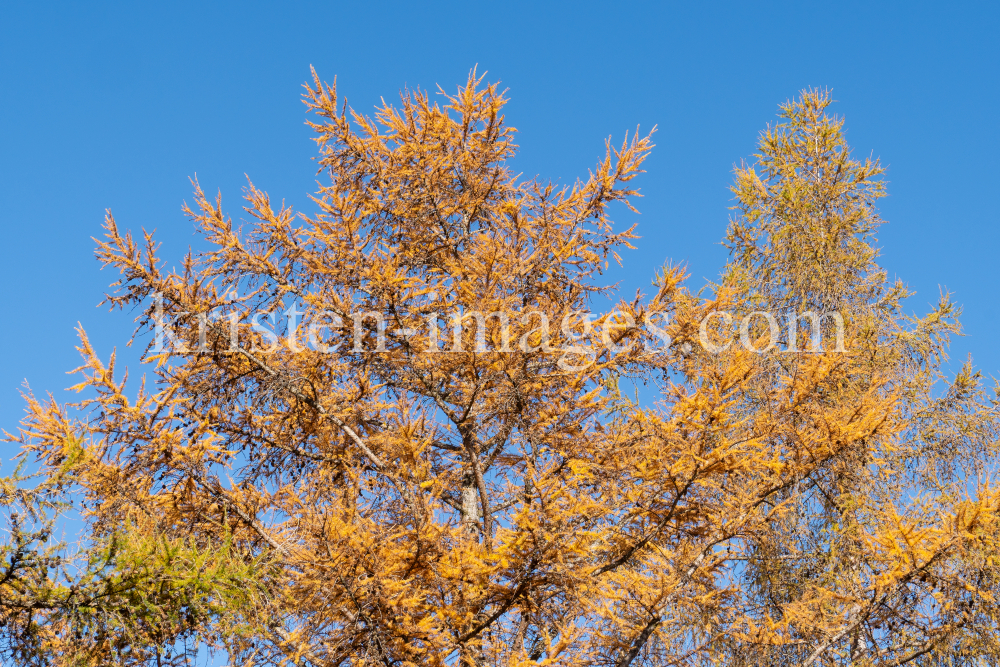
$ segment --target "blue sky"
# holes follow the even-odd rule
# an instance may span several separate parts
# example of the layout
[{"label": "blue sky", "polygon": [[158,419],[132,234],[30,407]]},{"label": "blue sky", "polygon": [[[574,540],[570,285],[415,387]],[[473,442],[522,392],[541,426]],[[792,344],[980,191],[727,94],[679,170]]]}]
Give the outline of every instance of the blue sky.
[{"label": "blue sky", "polygon": [[26,377],[37,394],[70,386],[65,372],[78,364],[73,327],[81,321],[102,355],[129,339],[132,317],[95,308],[115,274],[100,271],[91,251],[106,207],[126,229],[156,228],[168,258],[177,259],[197,239],[179,209],[195,174],[209,193],[220,189],[236,218],[245,173],[275,198],[306,208],[316,178],[300,90],[312,64],[360,111],[369,111],[381,96],[392,101],[403,86],[453,89],[475,65],[509,89],[508,121],[520,130],[518,170],[570,183],[595,163],[609,134],[619,141],[628,129],[658,127],[657,146],[640,181],[639,246],[614,275],[628,293],[648,285],[654,270],[668,258],[690,264],[693,286],[717,276],[726,255],[719,243],[726,227],[733,165],[752,154],[758,131],[775,118],[776,106],[806,86],[831,87],[857,154],[879,156],[888,167],[890,198],[883,200],[882,265],[919,291],[910,306],[922,311],[946,285],[966,308],[966,336],[952,348],[959,359],[971,352],[984,372],[1000,375],[997,341],[998,231],[998,8],[994,3],[569,3],[230,3],[61,4],[7,1],[0,6],[0,318],[0,427],[12,430],[23,410],[16,390]]}]

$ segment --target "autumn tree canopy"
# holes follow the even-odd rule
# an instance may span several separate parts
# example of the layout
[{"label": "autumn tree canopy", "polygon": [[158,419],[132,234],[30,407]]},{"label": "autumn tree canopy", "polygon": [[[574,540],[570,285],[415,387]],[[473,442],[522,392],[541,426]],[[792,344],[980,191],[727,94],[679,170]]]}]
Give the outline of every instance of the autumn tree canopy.
[{"label": "autumn tree canopy", "polygon": [[[1000,490],[994,483],[999,404],[969,363],[954,377],[944,372],[949,337],[959,333],[958,310],[947,296],[925,317],[904,314],[905,285],[890,282],[876,263],[877,200],[885,193],[878,161],[853,158],[826,91],[803,91],[761,135],[754,163],[735,169],[735,206],[726,237],[732,259],[708,290],[689,289],[682,268],[666,265],[646,294],[629,295],[608,312],[592,312],[616,291],[601,277],[609,262],[625,257],[637,230],[615,226],[609,215],[631,205],[651,137],[638,134],[608,148],[587,179],[565,188],[513,173],[514,130],[505,123],[502,90],[474,75],[452,96],[413,92],[367,116],[351,110],[317,76],[305,92],[324,178],[311,213],[296,213],[249,184],[242,227],[197,185],[189,215],[203,235],[206,251],[186,256],[180,271],[168,271],[152,234],[123,234],[109,212],[97,259],[122,273],[106,302],[139,312],[137,335],[147,345],[139,387],[95,353],[81,329],[80,402],[67,406],[27,394],[27,416],[11,440],[41,472],[9,476],[0,491],[12,528],[0,554],[0,646],[14,663],[44,665],[181,664],[200,643],[228,653],[230,665],[386,666],[671,665],[990,665],[998,660]],[[89,533],[78,551],[51,544],[51,523],[68,499],[80,502]]]}]

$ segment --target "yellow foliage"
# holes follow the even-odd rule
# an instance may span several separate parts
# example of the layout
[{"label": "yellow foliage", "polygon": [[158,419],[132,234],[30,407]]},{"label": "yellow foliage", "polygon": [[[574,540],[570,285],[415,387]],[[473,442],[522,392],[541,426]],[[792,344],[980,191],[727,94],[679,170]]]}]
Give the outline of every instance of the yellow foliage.
[{"label": "yellow foliage", "polygon": [[[28,416],[16,441],[54,470],[70,457],[96,535],[126,524],[179,545],[225,543],[252,563],[266,562],[265,594],[231,599],[236,624],[221,614],[204,622],[236,665],[724,665],[816,664],[986,664],[1000,656],[996,635],[998,489],[984,479],[992,467],[998,414],[971,368],[950,384],[940,370],[957,311],[947,298],[924,319],[902,315],[903,286],[889,284],[875,261],[876,200],[884,194],[879,163],[853,159],[824,91],[805,91],[761,137],[756,164],[735,170],[736,211],[727,235],[733,258],[707,296],[685,289],[683,271],[667,266],[649,294],[618,304],[608,340],[554,326],[547,344],[525,312],[543,313],[553,324],[593,304],[603,268],[637,237],[609,218],[612,205],[632,206],[634,179],[652,146],[648,135],[610,144],[588,178],[567,188],[520,178],[507,167],[516,150],[502,92],[473,75],[453,96],[411,92],[369,117],[347,108],[317,76],[305,92],[326,180],[314,197],[317,213],[299,216],[251,184],[244,199],[253,222],[242,231],[196,183],[192,217],[210,248],[167,273],[152,236],[122,235],[109,212],[97,257],[123,274],[108,302],[122,308],[141,305],[140,332],[165,317],[185,350],[147,350],[152,389],[130,397],[81,332],[80,404],[94,418],[76,422],[65,408],[28,397]],[[834,350],[832,320],[824,320],[822,351],[795,339],[761,352],[744,349],[735,331],[712,330],[724,350],[712,353],[698,343],[699,323],[718,312],[839,313],[844,318],[843,348]],[[279,312],[294,301],[306,309],[299,330],[337,318],[346,326],[325,328],[330,353],[288,337],[269,345],[252,315]],[[510,322],[510,349],[504,349],[500,316],[452,334],[438,313],[503,314]],[[663,391],[652,407],[631,400],[619,387],[630,378],[654,381]],[[566,365],[557,350],[584,340],[594,352],[588,364]],[[673,346],[652,348],[651,314],[666,315]],[[355,313],[382,313],[388,322],[383,345],[373,317],[351,326]],[[768,332],[758,319],[746,335],[760,350]],[[430,320],[440,325],[437,343],[427,333]]]}]

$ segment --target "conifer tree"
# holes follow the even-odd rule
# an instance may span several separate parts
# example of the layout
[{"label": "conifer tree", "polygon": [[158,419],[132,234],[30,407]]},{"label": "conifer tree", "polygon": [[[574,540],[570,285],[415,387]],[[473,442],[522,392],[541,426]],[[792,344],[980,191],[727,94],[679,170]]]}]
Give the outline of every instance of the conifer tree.
[{"label": "conifer tree", "polygon": [[[998,407],[969,363],[953,378],[944,374],[948,339],[961,330],[949,297],[923,318],[903,314],[908,290],[876,265],[877,199],[885,193],[878,161],[854,159],[824,91],[804,91],[761,136],[756,164],[736,169],[735,212],[727,236],[732,259],[708,293],[689,291],[683,270],[667,265],[650,290],[586,320],[599,295],[615,294],[600,276],[636,236],[611,222],[612,206],[631,206],[650,136],[611,145],[587,179],[564,189],[513,174],[514,130],[505,124],[503,93],[474,76],[440,104],[418,91],[365,117],[339,102],[335,88],[315,79],[305,95],[327,180],[314,197],[315,213],[297,215],[250,184],[245,209],[253,221],[243,230],[197,186],[191,216],[208,250],[186,257],[181,272],[167,271],[151,233],[136,241],[108,215],[97,258],[123,275],[107,299],[112,307],[140,309],[137,334],[150,333],[145,380],[135,392],[95,353],[81,330],[81,400],[70,409],[32,397],[16,441],[53,476],[63,470],[85,502],[91,543],[104,550],[109,579],[129,582],[127,596],[94,602],[82,616],[59,605],[33,607],[3,628],[13,658],[42,664],[158,664],[182,636],[226,650],[232,665],[803,665],[986,665],[997,661],[997,536],[1000,496],[994,484]],[[628,382],[645,382],[659,393],[653,405],[628,398]],[[292,323],[280,337],[265,324],[279,314]]]}]

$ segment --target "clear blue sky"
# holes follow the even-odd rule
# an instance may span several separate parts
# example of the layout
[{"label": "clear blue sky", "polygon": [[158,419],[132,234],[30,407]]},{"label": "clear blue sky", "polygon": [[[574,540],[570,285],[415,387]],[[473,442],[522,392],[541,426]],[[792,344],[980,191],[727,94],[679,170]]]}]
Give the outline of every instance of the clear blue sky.
[{"label": "clear blue sky", "polygon": [[956,357],[972,352],[986,373],[1000,374],[997,301],[998,211],[998,5],[994,3],[845,2],[717,3],[282,3],[32,3],[7,1],[0,5],[0,318],[0,427],[14,428],[23,408],[15,390],[26,377],[37,392],[60,391],[72,382],[63,372],[77,365],[73,327],[82,321],[103,355],[129,338],[131,317],[94,308],[114,274],[100,271],[91,252],[106,206],[126,228],[157,228],[167,256],[177,259],[196,238],[179,210],[195,173],[209,192],[221,189],[235,216],[245,173],[275,198],[306,206],[314,184],[313,150],[299,97],[311,63],[362,112],[406,86],[454,88],[475,64],[509,88],[508,121],[520,130],[519,170],[571,182],[596,161],[609,134],[620,140],[626,130],[658,126],[657,145],[643,177],[639,245],[616,275],[628,291],[644,286],[665,258],[689,262],[695,286],[717,275],[726,255],[719,243],[727,222],[732,166],[752,153],[758,132],[775,117],[777,105],[808,85],[831,87],[857,153],[878,155],[889,167],[890,195],[881,208],[889,224],[880,232],[884,266],[920,291],[910,305],[921,310],[946,285],[966,307],[967,336],[955,344]]}]

